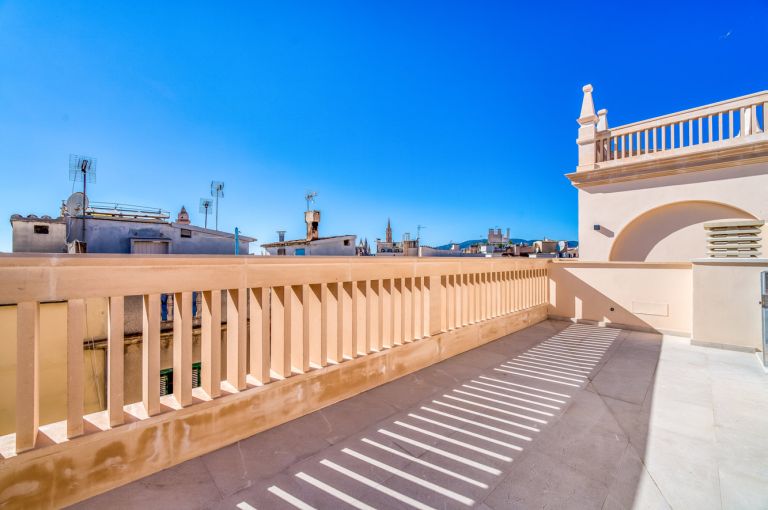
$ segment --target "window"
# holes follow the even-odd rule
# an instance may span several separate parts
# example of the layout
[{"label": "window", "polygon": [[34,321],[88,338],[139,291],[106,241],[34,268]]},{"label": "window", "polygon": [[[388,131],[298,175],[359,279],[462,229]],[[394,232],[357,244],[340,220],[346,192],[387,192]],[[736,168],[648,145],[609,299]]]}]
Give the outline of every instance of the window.
[{"label": "window", "polygon": [[349,246],[350,245],[350,241],[349,239],[345,239],[343,242],[344,247],[345,246]]},{"label": "window", "polygon": [[[160,396],[168,395],[173,393],[173,368],[169,368],[160,371]],[[200,361],[192,364],[192,387],[195,388],[201,385],[200,381],[201,365]]]},{"label": "window", "polygon": [[47,225],[34,225],[34,233],[37,234],[49,234],[49,226]]},{"label": "window", "polygon": [[191,238],[192,236],[192,231],[188,229],[181,229],[180,236],[183,238]]}]

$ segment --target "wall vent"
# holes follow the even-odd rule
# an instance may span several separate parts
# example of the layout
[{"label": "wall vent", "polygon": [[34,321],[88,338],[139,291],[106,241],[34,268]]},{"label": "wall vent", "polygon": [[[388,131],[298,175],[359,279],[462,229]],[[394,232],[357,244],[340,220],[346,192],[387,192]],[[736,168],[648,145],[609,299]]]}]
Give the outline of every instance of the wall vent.
[{"label": "wall vent", "polygon": [[704,227],[707,234],[707,256],[714,258],[757,258],[761,256],[762,228],[765,222],[760,220],[735,220],[731,221],[704,223]]}]

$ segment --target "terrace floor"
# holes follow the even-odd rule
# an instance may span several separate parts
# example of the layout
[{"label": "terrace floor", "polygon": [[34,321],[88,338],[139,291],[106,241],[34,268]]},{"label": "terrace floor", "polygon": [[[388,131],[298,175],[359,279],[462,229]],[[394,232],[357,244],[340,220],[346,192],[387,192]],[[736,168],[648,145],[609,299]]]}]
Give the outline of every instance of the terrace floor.
[{"label": "terrace floor", "polygon": [[544,322],[294,421],[83,502],[76,508],[220,508],[224,509],[329,508],[470,508],[768,508],[768,379],[753,354],[691,346],[687,339],[552,321]]}]

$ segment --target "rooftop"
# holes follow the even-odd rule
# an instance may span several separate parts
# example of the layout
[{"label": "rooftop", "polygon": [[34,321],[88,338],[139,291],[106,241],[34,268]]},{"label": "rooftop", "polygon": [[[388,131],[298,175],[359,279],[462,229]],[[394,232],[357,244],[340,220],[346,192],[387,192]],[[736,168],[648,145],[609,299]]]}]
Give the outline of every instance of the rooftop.
[{"label": "rooftop", "polygon": [[603,328],[548,320],[311,414],[86,501],[73,508],[336,508],[351,506],[359,508],[678,508],[758,508],[766,499],[768,447],[763,439],[768,417],[757,410],[768,408],[768,383],[753,354],[691,346],[686,339],[636,331]]}]

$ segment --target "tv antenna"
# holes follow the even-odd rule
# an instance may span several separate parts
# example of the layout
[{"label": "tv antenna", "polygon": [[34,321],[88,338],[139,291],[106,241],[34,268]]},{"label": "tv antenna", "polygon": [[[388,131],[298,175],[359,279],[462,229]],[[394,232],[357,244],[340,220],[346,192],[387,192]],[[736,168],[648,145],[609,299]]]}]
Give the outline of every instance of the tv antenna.
[{"label": "tv antenna", "polygon": [[207,230],[207,222],[208,216],[211,212],[211,210],[213,203],[212,199],[201,198],[200,201],[199,212],[205,215],[204,225]]},{"label": "tv antenna", "polygon": [[305,194],[305,198],[307,205],[307,211],[310,211],[310,203],[314,203],[318,193],[313,191],[309,191]]},{"label": "tv antenna", "polygon": [[224,197],[224,182],[218,181],[211,181],[211,196],[215,198],[215,227],[218,231],[218,221],[219,203],[219,199]]},{"label": "tv antenna", "polygon": [[417,241],[421,242],[420,241],[420,236],[421,230],[425,229],[428,227],[421,225],[417,225]]},{"label": "tv antenna", "polygon": [[87,183],[94,183],[96,179],[96,173],[97,159],[92,157],[83,155],[70,154],[69,159],[69,178],[74,183],[79,182],[83,182],[83,207],[81,207],[82,242],[85,243],[86,231],[85,221],[87,202]]}]

